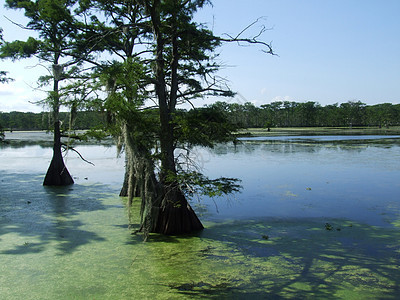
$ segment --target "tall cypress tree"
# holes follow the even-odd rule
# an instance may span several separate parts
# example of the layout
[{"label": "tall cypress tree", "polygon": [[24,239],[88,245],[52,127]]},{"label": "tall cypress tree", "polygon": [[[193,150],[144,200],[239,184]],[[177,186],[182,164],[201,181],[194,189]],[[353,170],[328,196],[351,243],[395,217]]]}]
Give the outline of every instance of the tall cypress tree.
[{"label": "tall cypress tree", "polygon": [[[113,104],[110,108],[114,117],[122,123],[121,129],[127,151],[128,171],[127,181],[132,192],[132,187],[138,190],[142,200],[142,229],[145,233],[154,232],[166,234],[176,234],[192,232],[204,228],[188,202],[186,185],[197,185],[209,194],[227,193],[237,190],[238,186],[230,178],[210,180],[199,173],[182,169],[176,150],[182,145],[189,146],[198,144],[212,146],[214,142],[230,139],[231,127],[227,119],[220,113],[212,109],[184,113],[176,108],[181,103],[191,103],[192,100],[208,94],[224,96],[234,95],[214,73],[220,68],[213,58],[215,49],[223,42],[236,41],[259,43],[255,40],[241,40],[240,36],[224,39],[214,35],[211,31],[192,20],[197,10],[210,2],[203,0],[139,0],[121,1],[88,0],[80,2],[87,15],[94,8],[90,18],[94,36],[103,42],[104,49],[115,56],[119,61],[101,67],[109,93],[106,103]],[[147,94],[141,97],[137,93],[132,99],[143,99],[144,96],[157,105],[152,114],[143,104],[129,100],[129,87],[138,87],[137,80],[127,85],[129,72],[124,73],[121,77],[122,70],[133,63],[143,65],[142,82]],[[98,11],[103,12],[105,21],[99,22]],[[154,112],[158,113],[156,121]],[[118,66],[120,71],[114,72]]]}]

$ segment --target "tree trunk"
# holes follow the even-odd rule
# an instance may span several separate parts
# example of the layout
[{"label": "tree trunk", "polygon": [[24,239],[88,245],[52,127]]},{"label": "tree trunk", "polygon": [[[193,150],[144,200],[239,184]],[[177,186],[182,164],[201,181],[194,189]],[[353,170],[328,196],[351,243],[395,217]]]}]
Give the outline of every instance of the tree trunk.
[{"label": "tree trunk", "polygon": [[191,207],[176,181],[175,177],[177,173],[176,169],[174,152],[175,146],[173,116],[175,110],[178,87],[177,72],[179,58],[177,48],[177,38],[176,29],[174,24],[172,40],[173,52],[173,57],[171,65],[171,74],[172,78],[170,91],[168,94],[165,71],[165,64],[164,55],[166,38],[163,34],[161,29],[160,10],[161,1],[157,0],[153,2],[153,6],[147,4],[147,8],[151,15],[153,30],[156,42],[156,58],[154,70],[155,74],[155,91],[158,99],[161,130],[160,129],[161,169],[159,178],[162,194],[160,199],[161,203],[160,207],[153,208],[158,210],[157,218],[152,220],[152,227],[151,232],[160,233],[170,235],[184,234],[200,230],[204,228],[200,221]]},{"label": "tree trunk", "polygon": [[61,151],[61,140],[60,127],[60,123],[57,119],[54,124],[54,136],[53,155],[52,160],[48,169],[44,180],[43,185],[58,186],[72,185],[74,182],[65,165],[63,159]]},{"label": "tree trunk", "polygon": [[131,131],[126,123],[121,126],[122,130],[122,135],[125,147],[125,172],[123,185],[120,191],[119,197],[130,197],[129,201],[131,201],[133,197],[140,197],[140,193],[137,180],[135,177],[135,172],[134,167],[135,161],[135,157],[134,153],[135,149],[134,142],[129,135]]},{"label": "tree trunk", "polygon": [[120,191],[119,196],[122,197],[127,197],[128,195],[129,176],[129,172],[127,164],[125,167],[125,173],[124,178],[123,185]]},{"label": "tree trunk", "polygon": [[72,185],[74,182],[66,167],[64,163],[62,154],[61,149],[61,136],[59,116],[60,103],[59,94],[59,82],[64,68],[60,65],[58,65],[58,57],[56,54],[55,60],[53,66],[53,91],[52,95],[53,105],[54,135],[53,154],[52,160],[48,169],[44,180],[43,185],[58,186]]},{"label": "tree trunk", "polygon": [[180,189],[178,187],[168,190],[164,196],[168,198],[163,200],[163,204],[158,213],[158,218],[154,232],[169,235],[174,235],[190,233],[204,229],[203,225],[187,201],[186,198]]}]

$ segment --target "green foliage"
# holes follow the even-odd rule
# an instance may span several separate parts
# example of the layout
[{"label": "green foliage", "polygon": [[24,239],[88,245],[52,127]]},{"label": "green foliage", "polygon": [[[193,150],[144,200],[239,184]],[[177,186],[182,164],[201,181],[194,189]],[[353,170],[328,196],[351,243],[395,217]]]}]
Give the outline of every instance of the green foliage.
[{"label": "green foliage", "polygon": [[250,103],[238,104],[240,103],[224,103],[218,102],[210,106],[221,108],[233,123],[246,128],[258,128],[274,126],[277,127],[340,127],[363,126],[396,126],[400,125],[400,105],[388,103],[368,106],[360,101],[351,101],[340,104],[334,104],[323,106],[315,102],[311,101],[303,103],[284,101],[277,101],[269,104],[265,104],[257,107]]},{"label": "green foliage", "polygon": [[[51,130],[53,122],[50,114],[45,112],[39,113],[12,112],[8,113],[4,113],[0,112],[0,124],[4,129],[13,130]],[[103,127],[105,123],[104,114],[94,111],[77,111],[77,118],[73,129],[78,130],[84,130],[86,129]],[[66,112],[61,112],[59,117],[62,122],[62,129],[66,131],[68,130],[68,122],[70,114]]]},{"label": "green foliage", "polygon": [[11,42],[6,42],[1,46],[0,51],[0,58],[10,58],[14,60],[16,60],[30,57],[37,53],[39,48],[40,42],[35,39],[36,38],[29,37],[26,41],[22,41],[18,40]]},{"label": "green foliage", "polygon": [[215,143],[233,141],[235,140],[233,133],[239,128],[230,122],[228,117],[219,109],[214,107],[205,107],[189,110],[191,111],[177,111],[175,114],[174,121],[176,125],[175,130],[175,136],[180,143],[186,143],[190,145],[200,145],[210,147],[212,147]]},{"label": "green foliage", "polygon": [[[7,77],[7,74],[8,72],[0,70],[0,83],[6,83],[13,80],[13,79]],[[2,32],[3,31],[1,27],[0,30],[0,51],[1,51],[4,43]],[[1,52],[0,53],[0,58],[1,56]]]},{"label": "green foliage", "polygon": [[[184,143],[195,145],[211,146],[213,139],[220,142],[231,141],[234,137],[230,134],[238,128],[237,124],[232,124],[235,120],[239,119],[236,111],[228,111],[231,104],[224,102],[217,102],[212,109],[208,108],[198,108],[189,112],[180,110],[176,111],[175,118],[176,136],[179,143]],[[32,113],[16,112],[4,113],[0,112],[0,123],[4,129],[25,130],[47,130],[51,128],[51,121],[48,113]],[[365,126],[400,126],[400,104],[383,103],[369,106],[365,106],[365,111],[364,122],[359,125]],[[342,121],[341,112],[338,105],[328,105],[320,108],[315,117],[316,123],[311,124],[312,127],[319,126],[336,126],[345,127],[349,124]],[[150,131],[157,135],[159,123],[158,116],[158,110],[154,109],[148,109],[143,112],[144,116],[130,114],[131,110],[127,110],[122,113],[143,129],[137,129]],[[96,128],[105,124],[105,114],[97,111],[78,111],[74,129],[79,130],[92,128]],[[288,121],[279,122],[279,117],[277,125],[267,119],[260,128],[269,126],[274,127],[300,127],[297,121],[299,117],[294,112]],[[265,108],[257,108],[261,121],[271,116]],[[67,129],[69,113],[61,112],[60,115],[65,131]],[[258,122],[253,115],[248,115],[248,127],[257,127]],[[276,113],[284,115],[288,112],[283,110]],[[117,106],[109,106],[108,109],[117,109]],[[323,124],[318,121],[324,119]],[[214,107],[219,107],[215,112]],[[246,119],[242,115],[241,118]]]},{"label": "green foliage", "polygon": [[76,22],[73,15],[72,8],[77,1],[69,0],[39,0],[35,1],[19,0],[7,0],[6,4],[9,8],[18,9],[23,9],[25,15],[29,20],[26,28],[37,32],[39,36],[38,40],[31,37],[25,42],[19,41],[10,42],[7,48],[8,51],[4,53],[4,57],[7,56],[16,59],[29,57],[34,54],[43,60],[53,63],[57,63],[57,59],[67,52],[71,52],[71,42],[76,33]]},{"label": "green foliage", "polygon": [[13,79],[7,77],[8,72],[4,71],[0,71],[0,83],[6,83],[10,81],[13,81]]},{"label": "green foliage", "polygon": [[108,136],[107,132],[102,129],[99,129],[91,128],[83,134],[81,136],[80,134],[80,139],[84,140],[95,139],[99,141],[105,140],[104,139]]},{"label": "green foliage", "polygon": [[234,193],[241,192],[242,187],[239,183],[242,181],[236,178],[231,178],[223,177],[215,179],[210,179],[202,173],[194,171],[189,172],[181,172],[176,175],[176,180],[180,185],[182,189],[188,196],[197,195],[205,195],[211,197],[218,197]]},{"label": "green foliage", "polygon": [[[80,68],[84,62],[90,59],[91,44],[87,41],[85,51],[77,46],[78,42],[79,34],[83,29],[83,25],[79,20],[76,10],[78,1],[76,0],[38,0],[34,1],[24,0],[6,0],[6,7],[13,9],[22,9],[28,20],[26,25],[19,25],[24,29],[33,31],[37,34],[37,38],[30,37],[25,41],[16,40],[9,42],[3,42],[0,48],[0,58],[4,59],[9,58],[15,60],[29,58],[33,56],[39,59],[42,64],[46,65],[51,74],[39,78],[39,87],[42,88],[47,85],[51,84],[51,90],[49,90],[47,99],[38,102],[41,104],[48,104],[53,111],[55,121],[58,119],[57,113],[63,105],[67,106],[71,103],[70,98],[75,98],[82,90],[77,91],[76,86],[72,89],[68,90],[68,86],[73,85],[72,81],[79,79],[81,85],[86,82],[83,78],[88,75],[86,71],[91,68],[84,69]],[[69,80],[68,85],[65,80]]]},{"label": "green foliage", "polygon": [[[107,97],[106,104],[111,111],[115,111],[124,114],[129,113],[143,106],[147,93],[145,89],[145,83],[146,79],[145,74],[145,67],[138,60],[131,57],[126,58],[123,62],[113,61],[107,65],[98,68],[97,75],[101,83],[106,87],[109,92],[109,96]],[[128,116],[124,115],[124,119],[128,119]]]},{"label": "green foliage", "polygon": [[266,121],[264,127],[264,128],[271,129],[269,128],[273,127],[273,123],[270,121]]},{"label": "green foliage", "polygon": [[144,105],[148,95],[148,91],[146,89],[147,83],[145,66],[136,59],[132,57],[127,57],[123,62],[113,61],[105,65],[98,67],[95,76],[101,85],[105,86],[108,94],[105,100],[100,104],[103,110],[107,111],[108,119],[107,126],[107,130],[115,136],[123,136],[122,129],[127,125],[129,129],[129,134],[132,139],[146,149],[151,149],[156,143],[155,139],[158,135],[159,127],[158,111],[153,109],[145,108]]}]

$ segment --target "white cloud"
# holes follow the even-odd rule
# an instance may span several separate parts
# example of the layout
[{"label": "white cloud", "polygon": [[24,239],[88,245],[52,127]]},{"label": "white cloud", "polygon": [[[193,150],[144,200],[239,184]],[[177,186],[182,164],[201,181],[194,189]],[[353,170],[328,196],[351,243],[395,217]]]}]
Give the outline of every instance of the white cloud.
[{"label": "white cloud", "polygon": [[0,84],[0,111],[6,112],[15,111],[34,112],[38,112],[43,111],[41,107],[37,105],[32,103],[41,99],[46,96],[43,92],[35,91],[23,82],[19,81],[15,81],[8,84]]},{"label": "white cloud", "polygon": [[264,87],[264,88],[261,89],[260,92],[261,95],[266,95],[268,91],[268,89]]},{"label": "white cloud", "polygon": [[22,88],[15,83],[15,81],[14,81],[7,84],[0,84],[0,95],[17,95],[25,92],[25,89]]}]

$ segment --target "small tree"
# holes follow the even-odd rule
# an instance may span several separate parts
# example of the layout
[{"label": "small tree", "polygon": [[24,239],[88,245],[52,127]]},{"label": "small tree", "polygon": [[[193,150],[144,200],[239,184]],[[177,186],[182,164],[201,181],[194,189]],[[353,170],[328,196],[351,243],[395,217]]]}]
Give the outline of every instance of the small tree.
[{"label": "small tree", "polygon": [[51,108],[54,132],[53,156],[43,183],[45,185],[66,185],[73,184],[74,182],[63,161],[60,123],[59,116],[60,108],[63,104],[62,94],[60,91],[61,83],[69,78],[78,71],[77,67],[82,61],[82,55],[77,59],[75,44],[77,40],[77,33],[78,23],[74,15],[73,7],[77,2],[77,0],[38,0],[34,1],[18,0],[6,0],[6,7],[14,9],[23,9],[25,16],[30,20],[26,26],[18,25],[23,28],[38,33],[38,38],[29,37],[26,41],[21,41],[5,42],[1,47],[0,54],[2,58],[20,59],[34,57],[38,58],[40,62],[46,65],[50,75],[41,77],[40,80],[42,85],[52,84],[52,89],[48,91],[48,96],[45,101]]}]

